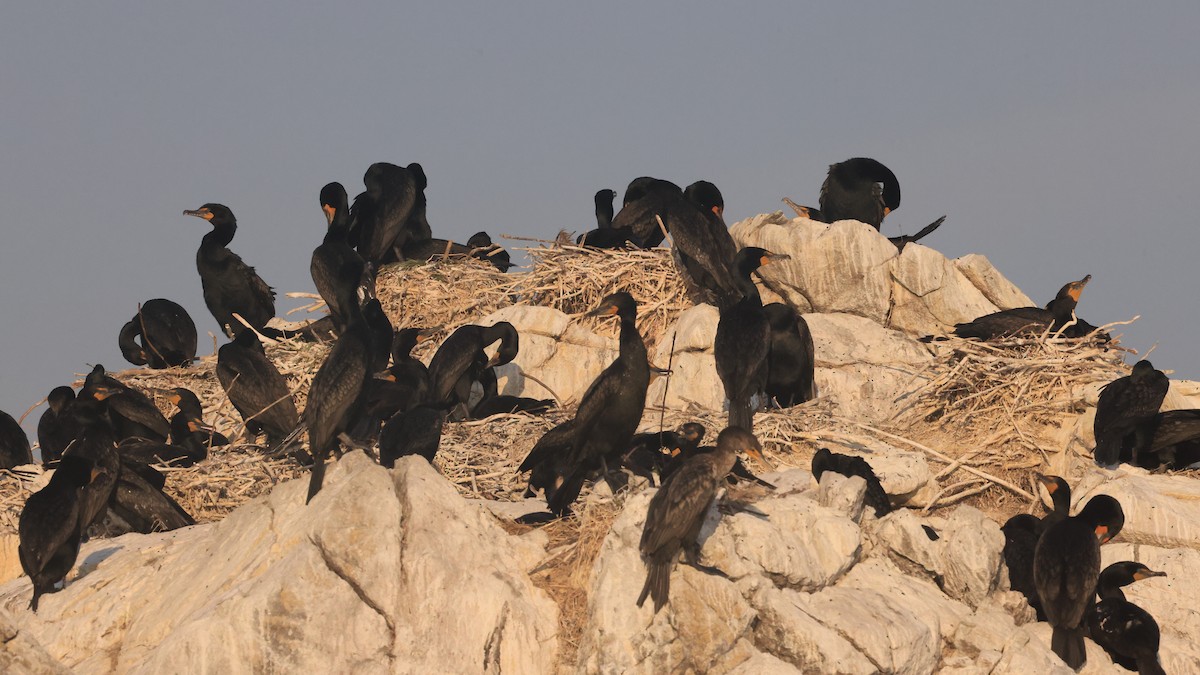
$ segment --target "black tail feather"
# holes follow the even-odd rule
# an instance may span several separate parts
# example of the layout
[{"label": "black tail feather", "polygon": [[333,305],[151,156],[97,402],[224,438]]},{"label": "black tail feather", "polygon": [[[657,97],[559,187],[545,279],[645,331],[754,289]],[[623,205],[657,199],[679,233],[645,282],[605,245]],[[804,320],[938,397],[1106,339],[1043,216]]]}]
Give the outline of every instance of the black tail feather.
[{"label": "black tail feather", "polygon": [[752,432],[753,416],[754,412],[750,400],[738,401],[730,400],[729,407],[728,426],[733,427],[739,427]]},{"label": "black tail feather", "polygon": [[649,561],[646,581],[636,604],[641,607],[648,596],[654,600],[654,610],[656,614],[666,604],[669,594],[670,573],[673,565],[669,563],[664,563]]},{"label": "black tail feather", "polygon": [[1086,663],[1086,649],[1083,626],[1069,628],[1054,626],[1051,644],[1052,649],[1068,666],[1077,671],[1081,669]]},{"label": "black tail feather", "polygon": [[311,471],[311,477],[305,504],[310,503],[312,499],[321,489],[325,472],[325,457],[317,457],[314,461]]}]

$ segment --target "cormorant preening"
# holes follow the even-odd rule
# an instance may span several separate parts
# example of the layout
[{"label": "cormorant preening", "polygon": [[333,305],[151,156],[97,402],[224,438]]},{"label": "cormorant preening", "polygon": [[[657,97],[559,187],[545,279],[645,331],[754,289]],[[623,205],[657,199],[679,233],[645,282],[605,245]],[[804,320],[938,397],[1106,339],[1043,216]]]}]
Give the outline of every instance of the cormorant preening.
[{"label": "cormorant preening", "polygon": [[[134,365],[147,365],[155,369],[189,365],[195,359],[197,347],[197,332],[194,322],[183,307],[168,299],[156,298],[142,303],[137,314],[121,328],[118,338],[119,346],[124,358]],[[140,345],[135,338],[141,337]]]},{"label": "cormorant preening", "polygon": [[216,374],[228,398],[244,419],[247,429],[254,435],[265,433],[272,448],[280,446],[299,425],[299,416],[287,381],[266,355],[261,343],[253,331],[244,331],[218,350]]},{"label": "cormorant preening", "polygon": [[50,391],[47,397],[48,408],[40,417],[37,430],[39,446],[43,465],[46,466],[58,460],[64,451],[77,436],[79,430],[71,410],[76,396],[74,390],[68,386],[59,386]]},{"label": "cormorant preening", "polygon": [[320,193],[321,207],[327,221],[327,232],[322,243],[313,251],[310,266],[310,273],[317,291],[325,302],[336,321],[344,321],[347,309],[340,306],[340,295],[335,287],[339,279],[354,279],[354,284],[362,277],[365,264],[362,257],[348,243],[350,220],[347,194],[341,183],[333,182],[324,186]]},{"label": "cormorant preening", "polygon": [[653,599],[655,614],[668,601],[670,576],[680,549],[684,550],[686,562],[698,564],[699,546],[697,538],[709,506],[726,476],[732,468],[739,452],[761,452],[761,446],[756,438],[746,429],[730,427],[720,432],[715,451],[695,455],[664,480],[657,493],[651,498],[639,547],[648,567],[646,581],[637,601],[640,608],[648,596]]},{"label": "cormorant preening", "polygon": [[419,405],[406,411],[397,413],[384,425],[379,437],[379,454],[380,464],[388,468],[393,468],[396,458],[406,455],[419,455],[432,462],[438,449],[446,412],[442,409],[423,405]]},{"label": "cormorant preening", "polygon": [[[430,402],[435,405],[444,406],[456,413],[457,419],[469,416],[468,402],[472,385],[478,381],[484,369],[508,363],[517,355],[519,348],[519,336],[515,328],[509,322],[499,322],[492,326],[464,325],[455,330],[439,347],[430,362],[428,371],[431,389]],[[497,340],[501,341],[497,355],[490,360],[483,351]]]},{"label": "cormorant preening", "polygon": [[640,246],[640,240],[634,235],[631,227],[627,226],[617,228],[613,226],[613,201],[616,195],[615,191],[608,189],[602,189],[597,192],[594,197],[597,228],[579,235],[576,239],[576,244],[593,248],[608,249],[624,248],[628,245]]},{"label": "cormorant preening", "polygon": [[418,196],[423,204],[424,174],[418,165],[403,167],[381,161],[371,165],[365,173],[363,181],[366,189],[355,198],[351,211],[354,223],[349,240],[365,261],[375,263],[387,262],[398,257],[395,251],[403,248],[411,238],[418,241],[427,240],[431,235],[414,237],[410,227],[410,220],[417,206]]},{"label": "cormorant preening", "polygon": [[33,463],[31,448],[27,435],[14,418],[4,411],[0,411],[0,469],[11,469],[17,466]]},{"label": "cormorant preening", "polygon": [[1100,569],[1100,545],[1108,541],[1120,531],[1124,518],[1120,503],[1109,495],[1096,495],[1077,516],[1067,518],[1047,528],[1038,541],[1034,556],[1033,576],[1043,610],[1053,629],[1051,645],[1053,651],[1071,668],[1078,670],[1086,663],[1084,636],[1087,626],[1087,611],[1092,604]]},{"label": "cormorant preening", "polygon": [[82,491],[101,473],[89,459],[68,455],[62,459],[46,486],[29,497],[22,508],[18,525],[20,562],[25,573],[32,581],[33,593],[29,607],[36,613],[40,596],[54,590],[54,585],[65,578],[74,564],[78,554],[84,527],[82,522],[83,502]]},{"label": "cormorant preening", "polygon": [[826,471],[832,471],[847,477],[858,476],[865,480],[867,487],[864,501],[866,505],[872,508],[876,517],[882,517],[893,510],[890,500],[880,481],[868,462],[860,457],[832,452],[827,448],[819,448],[812,458],[811,470],[818,484]]},{"label": "cormorant preening", "polygon": [[724,204],[722,195],[713,183],[700,181],[689,186],[677,202],[672,204],[664,220],[672,240],[672,254],[690,295],[697,304],[706,303],[721,308],[738,301],[743,295],[736,279],[735,258],[737,249],[721,216]]},{"label": "cormorant preening", "polygon": [[512,263],[509,253],[503,248],[493,242],[489,234],[485,230],[474,234],[467,240],[467,246],[470,250],[470,255],[475,258],[491,264],[502,273],[517,265]]},{"label": "cormorant preening", "polygon": [[236,219],[229,208],[221,204],[209,203],[196,210],[185,210],[183,214],[202,218],[210,222],[213,229],[203,237],[196,256],[197,266],[201,279],[205,303],[221,328],[231,337],[244,331],[245,326],[232,316],[235,312],[256,329],[260,329],[275,316],[274,291],[255,271],[227,247],[235,235],[237,227]]},{"label": "cormorant preening", "polygon": [[736,272],[735,280],[742,295],[741,300],[721,309],[714,341],[714,352],[717,372],[724,386],[729,405],[728,425],[752,430],[753,412],[751,398],[764,390],[767,379],[767,359],[770,347],[770,326],[757,289],[750,276],[759,267],[786,256],[771,253],[759,247],[747,247],[738,252],[735,260]]},{"label": "cormorant preening", "polygon": [[536,399],[529,397],[522,397],[511,395],[499,395],[497,379],[494,367],[488,367],[481,372],[478,380],[482,387],[484,393],[471,410],[470,417],[474,419],[483,419],[494,415],[521,412],[537,415],[544,414],[555,406],[555,399]]},{"label": "cormorant preening", "polygon": [[169,423],[154,404],[147,396],[106,374],[104,367],[98,363],[86,378],[80,394],[81,398],[93,398],[106,402],[104,407],[117,440],[136,437],[164,443],[170,432]]},{"label": "cormorant preening", "polygon": [[1094,433],[1096,444],[1094,452],[1094,460],[1097,465],[1112,469],[1119,463],[1122,440],[1129,434],[1135,434],[1132,450],[1132,463],[1137,464],[1139,451],[1151,448],[1151,431],[1145,423],[1151,420],[1157,414],[1169,388],[1169,378],[1145,359],[1134,364],[1130,375],[1118,378],[1105,385],[1100,394],[1094,421]]},{"label": "cormorant preening", "polygon": [[1011,517],[1001,528],[1006,538],[1003,553],[1009,576],[1010,588],[1023,594],[1032,608],[1036,611],[1040,620],[1045,620],[1033,575],[1033,559],[1038,540],[1044,530],[1069,516],[1071,490],[1065,480],[1057,476],[1038,475],[1037,478],[1051,496],[1053,509],[1051,513],[1040,519],[1030,514],[1021,514]]},{"label": "cormorant preening", "polygon": [[1165,572],[1153,571],[1140,562],[1125,561],[1108,565],[1100,575],[1096,591],[1101,599],[1090,612],[1088,618],[1089,636],[1109,654],[1116,663],[1130,670],[1134,670],[1143,675],[1161,675],[1165,673],[1158,659],[1160,632],[1158,624],[1148,612],[1135,604],[1126,600],[1121,588],[1137,581],[1153,577],[1166,576]]},{"label": "cormorant preening", "polygon": [[[970,322],[956,324],[954,332],[959,337],[984,340],[1021,335],[1041,335],[1048,327],[1053,334],[1074,319],[1074,312],[1084,286],[1090,281],[1092,275],[1087,275],[1082,280],[1070,282],[1060,289],[1054,300],[1047,304],[1045,309],[1033,307],[1007,309],[980,317]],[[1077,334],[1071,328],[1063,331],[1063,337],[1084,337],[1087,333]]]},{"label": "cormorant preening", "polygon": [[765,389],[767,396],[774,399],[780,407],[787,408],[816,398],[815,373],[815,349],[811,332],[804,318],[789,305],[782,303],[770,303],[763,308],[770,325],[770,346],[767,362],[767,378]]},{"label": "cormorant preening", "polygon": [[623,207],[614,217],[611,224],[613,229],[630,231],[643,248],[651,248],[660,245],[666,236],[662,229],[664,225],[668,227],[671,214],[675,209],[684,208],[688,210],[694,208],[683,196],[682,190],[672,182],[648,177],[639,177],[630,182],[623,199]]},{"label": "cormorant preening", "polygon": [[[562,478],[556,489],[546,497],[550,511],[561,517],[566,514],[578,495],[586,478],[598,469],[606,468],[610,461],[615,464],[628,448],[643,413],[647,388],[650,380],[650,368],[644,343],[636,325],[637,303],[628,292],[617,292],[604,298],[588,316],[618,316],[620,321],[619,354],[615,360],[596,377],[582,397],[572,427],[569,452],[547,461],[557,462],[561,470],[554,472]],[[538,450],[537,445],[521,466],[538,470],[530,461]]]},{"label": "cormorant preening", "polygon": [[[134,462],[123,461],[117,482],[108,506],[108,518],[124,526],[120,529],[147,534],[153,532],[168,531],[195,524],[194,519],[172,498],[163,491],[164,477],[153,468],[143,465],[139,466]],[[147,479],[147,475],[154,477],[154,483]]]}]

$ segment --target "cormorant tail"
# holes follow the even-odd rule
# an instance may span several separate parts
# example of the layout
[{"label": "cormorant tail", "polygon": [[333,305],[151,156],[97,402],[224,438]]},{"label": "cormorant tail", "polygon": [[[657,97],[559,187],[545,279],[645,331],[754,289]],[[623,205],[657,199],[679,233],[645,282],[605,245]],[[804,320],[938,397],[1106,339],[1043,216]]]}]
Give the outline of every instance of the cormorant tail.
[{"label": "cormorant tail", "polygon": [[305,503],[307,505],[320,490],[322,486],[325,469],[325,457],[320,457],[314,459],[308,492]]},{"label": "cormorant tail", "polygon": [[1083,627],[1079,626],[1073,629],[1055,626],[1053,630],[1051,645],[1052,651],[1062,659],[1068,666],[1077,671],[1081,669],[1086,663],[1086,650]]},{"label": "cormorant tail", "polygon": [[1137,660],[1137,666],[1139,675],[1165,675],[1165,672],[1156,655],[1155,660],[1141,659]]},{"label": "cormorant tail", "polygon": [[753,409],[749,400],[741,401],[735,401],[731,400],[729,405],[728,426],[742,428],[752,432]]},{"label": "cormorant tail", "polygon": [[672,564],[649,561],[646,581],[636,604],[641,607],[648,596],[653,599],[655,615],[665,605],[668,598],[670,577]]},{"label": "cormorant tail", "polygon": [[1098,442],[1094,450],[1094,460],[1096,464],[1102,467],[1111,467],[1119,463],[1120,447],[1120,438],[1107,438]]}]

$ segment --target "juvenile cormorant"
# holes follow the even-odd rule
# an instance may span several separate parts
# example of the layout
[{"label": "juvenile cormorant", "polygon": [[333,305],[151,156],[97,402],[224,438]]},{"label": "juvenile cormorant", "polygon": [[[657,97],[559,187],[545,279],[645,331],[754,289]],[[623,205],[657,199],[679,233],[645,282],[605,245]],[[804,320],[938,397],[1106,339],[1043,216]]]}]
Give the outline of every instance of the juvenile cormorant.
[{"label": "juvenile cormorant", "polygon": [[146,301],[141,305],[137,314],[121,328],[118,338],[119,347],[125,359],[135,365],[148,365],[155,370],[177,366],[187,366],[195,359],[197,347],[197,332],[194,322],[183,307],[172,301],[160,297]]},{"label": "juvenile cormorant", "polygon": [[37,430],[39,444],[43,466],[56,462],[78,434],[78,428],[71,410],[76,397],[74,390],[68,386],[59,386],[50,391],[47,397],[48,408],[40,417]]},{"label": "juvenile cormorant", "polygon": [[1157,622],[1146,610],[1127,600],[1120,588],[1147,578],[1165,576],[1165,572],[1153,571],[1140,562],[1126,561],[1111,564],[1100,574],[1097,590],[1100,600],[1088,615],[1089,636],[1109,654],[1115,662],[1130,670],[1134,670],[1143,675],[1161,675],[1165,672],[1159,662],[1158,653],[1160,641],[1160,631]]},{"label": "juvenile cormorant", "polygon": [[1109,495],[1097,495],[1091,499],[1079,514],[1062,520],[1046,529],[1038,541],[1034,556],[1033,576],[1043,610],[1053,629],[1051,645],[1053,651],[1071,668],[1078,670],[1086,663],[1084,636],[1087,626],[1087,610],[1092,605],[1100,569],[1100,546],[1116,535],[1125,521],[1119,502]]},{"label": "juvenile cormorant", "polygon": [[244,419],[248,430],[255,435],[266,433],[271,448],[278,448],[299,425],[299,416],[287,381],[267,357],[260,341],[253,331],[244,331],[219,349],[216,370],[217,377],[228,398]]},{"label": "juvenile cormorant", "polygon": [[628,226],[617,228],[613,226],[613,201],[616,195],[615,191],[608,189],[602,189],[596,193],[594,199],[597,228],[579,235],[576,239],[577,245],[603,249],[613,249],[625,247],[630,244],[640,247],[640,242]]},{"label": "juvenile cormorant", "polygon": [[[679,435],[683,441],[674,448],[660,474],[664,481],[682,466],[694,455],[707,453],[715,451],[715,446],[697,446],[704,434],[702,426],[699,434],[695,435],[694,430],[685,430],[681,427]],[[726,479],[729,484],[736,484],[741,481],[752,482],[772,490],[777,489],[775,485],[758,477],[749,470],[740,457],[734,459],[733,466]],[[768,465],[767,459],[757,450],[748,450],[747,454],[752,457],[761,464]]]},{"label": "juvenile cormorant", "polygon": [[340,306],[340,294],[335,287],[340,279],[353,279],[355,284],[362,277],[365,263],[360,255],[348,243],[350,220],[347,194],[341,183],[333,182],[324,186],[320,193],[321,208],[326,218],[328,229],[323,241],[312,253],[310,271],[315,287],[336,320],[344,320],[347,309]]},{"label": "juvenile cormorant", "polygon": [[1149,428],[1145,425],[1157,414],[1169,389],[1169,378],[1145,359],[1134,364],[1130,375],[1115,379],[1103,387],[1098,400],[1094,423],[1095,448],[1093,461],[1101,467],[1113,468],[1119,463],[1122,442],[1127,434],[1135,434],[1132,450],[1132,463],[1137,464],[1139,451],[1150,448],[1152,439]]},{"label": "juvenile cormorant", "polygon": [[376,263],[386,262],[395,257],[394,250],[403,248],[410,238],[409,221],[416,207],[419,193],[423,196],[423,188],[417,180],[424,181],[423,170],[419,174],[407,168],[384,162],[371,164],[365,174],[363,180],[366,190],[355,198],[351,213],[355,222],[349,239],[365,261]]},{"label": "juvenile cormorant", "polygon": [[619,460],[627,449],[641,419],[650,378],[650,370],[645,345],[636,325],[637,303],[628,292],[617,292],[604,298],[588,316],[617,316],[620,320],[619,355],[591,384],[581,399],[576,415],[570,450],[563,459],[563,466],[569,467],[569,473],[564,470],[562,484],[547,497],[550,511],[559,516],[566,514],[578,495],[586,478],[593,472]]},{"label": "juvenile cormorant", "polygon": [[491,264],[502,273],[517,265],[511,262],[510,254],[503,248],[493,242],[489,234],[485,231],[480,231],[471,236],[467,242],[467,246],[470,250],[470,255],[475,258]]},{"label": "juvenile cormorant", "polygon": [[757,289],[749,275],[760,267],[787,256],[774,254],[757,247],[747,247],[738,252],[735,262],[737,272],[735,279],[742,296],[738,302],[721,309],[714,341],[714,352],[717,372],[723,384],[729,404],[728,426],[753,430],[753,411],[750,399],[764,390],[767,379],[767,360],[770,347],[770,326]]},{"label": "juvenile cormorant", "polygon": [[[1067,283],[1061,288],[1055,298],[1044,308],[1029,307],[1009,309],[982,316],[970,322],[956,324],[954,332],[958,337],[985,340],[1018,335],[1039,335],[1049,328],[1053,334],[1074,319],[1074,312],[1084,286],[1091,280],[1091,274],[1080,280]],[[1065,332],[1064,337],[1082,337]]]},{"label": "juvenile cormorant", "polygon": [[788,408],[816,398],[815,373],[815,349],[811,332],[804,318],[789,305],[782,303],[770,303],[763,308],[770,325],[770,346],[767,362],[767,378],[765,389],[767,395],[775,400],[780,407]]},{"label": "juvenile cormorant", "polygon": [[647,579],[636,603],[641,607],[647,597],[653,598],[655,614],[668,602],[670,575],[681,548],[688,563],[698,563],[699,547],[697,539],[707,511],[719,488],[730,471],[739,452],[761,452],[761,446],[756,438],[746,429],[730,427],[720,432],[715,451],[695,455],[664,480],[657,493],[651,498],[639,547],[648,568]]},{"label": "juvenile cormorant", "polygon": [[82,398],[92,398],[106,402],[104,408],[110,421],[117,440],[136,437],[161,442],[165,441],[170,431],[169,423],[155,405],[147,396],[106,374],[104,367],[98,363],[86,378],[80,394]]},{"label": "juvenile cormorant", "polygon": [[697,304],[706,303],[721,308],[738,301],[742,294],[736,279],[735,258],[737,249],[721,216],[723,212],[723,198],[716,186],[704,180],[691,185],[671,208],[664,220],[672,240],[672,255],[692,298]]},{"label": "juvenile cormorant", "polygon": [[858,476],[865,480],[867,487],[865,497],[865,504],[872,508],[877,517],[882,517],[893,510],[890,500],[879,479],[868,462],[861,457],[832,452],[827,448],[821,448],[814,454],[811,465],[812,474],[819,484],[824,471],[832,471],[847,477]]},{"label": "juvenile cormorant", "polygon": [[694,454],[706,431],[700,423],[690,422],[680,426],[678,430],[635,434],[622,460],[623,466],[635,474],[646,478],[651,486],[655,485],[654,473],[658,473],[662,479],[666,478],[668,467],[677,467],[684,457]]},{"label": "juvenile cormorant", "polygon": [[[519,348],[519,336],[515,328],[509,322],[499,322],[492,326],[464,325],[455,330],[439,347],[430,362],[428,371],[431,390],[430,403],[453,409],[460,419],[470,414],[467,407],[472,385],[478,381],[484,369],[508,363],[517,355]],[[501,341],[497,355],[490,360],[483,351],[497,340]]]},{"label": "juvenile cormorant", "polygon": [[0,469],[9,469],[22,465],[33,463],[31,448],[27,435],[14,418],[4,411],[0,411]]},{"label": "juvenile cormorant", "polygon": [[1040,620],[1045,620],[1033,576],[1033,560],[1038,539],[1045,530],[1069,515],[1071,489],[1065,480],[1057,476],[1038,475],[1037,478],[1051,496],[1053,507],[1051,513],[1040,519],[1030,514],[1019,514],[1010,518],[1001,529],[1005,536],[1004,556],[1009,576],[1011,589],[1023,594],[1032,608],[1036,611]]},{"label": "juvenile cormorant", "polygon": [[46,486],[29,497],[22,508],[18,525],[20,562],[25,573],[32,581],[33,593],[29,608],[36,612],[40,596],[53,591],[55,583],[64,579],[76,561],[82,537],[83,490],[100,473],[91,461],[82,457],[66,456],[59,464]]},{"label": "juvenile cormorant", "polygon": [[230,336],[235,336],[245,330],[244,326],[232,316],[235,312],[256,329],[260,329],[275,316],[274,291],[256,272],[228,247],[236,232],[237,226],[236,219],[229,208],[221,204],[209,203],[196,210],[185,210],[182,214],[202,218],[210,222],[213,229],[203,237],[196,256],[197,268],[201,278],[205,303],[220,327]]},{"label": "juvenile cormorant", "polygon": [[397,413],[384,425],[379,438],[379,448],[380,464],[388,468],[393,468],[396,458],[406,455],[419,455],[432,462],[437,452],[446,415],[444,410],[430,406],[420,405],[406,411]]}]

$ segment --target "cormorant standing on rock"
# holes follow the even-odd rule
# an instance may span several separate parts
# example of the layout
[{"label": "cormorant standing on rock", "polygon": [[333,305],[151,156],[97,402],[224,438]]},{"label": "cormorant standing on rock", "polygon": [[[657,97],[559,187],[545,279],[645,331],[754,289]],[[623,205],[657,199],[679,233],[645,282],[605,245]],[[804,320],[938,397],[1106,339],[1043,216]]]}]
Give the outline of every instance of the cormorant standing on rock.
[{"label": "cormorant standing on rock", "polygon": [[48,408],[39,419],[37,431],[43,466],[56,462],[78,434],[78,428],[71,410],[76,398],[74,390],[68,386],[59,386],[50,391],[47,397]]},{"label": "cormorant standing on rock", "polygon": [[275,315],[275,292],[255,271],[227,247],[237,231],[236,218],[229,208],[220,204],[208,203],[195,210],[185,210],[182,214],[202,218],[210,222],[213,229],[203,237],[196,258],[198,271],[200,275],[205,303],[220,327],[231,337],[244,331],[246,327],[232,316],[235,312],[256,329],[262,329]]},{"label": "cormorant standing on rock", "polygon": [[[178,366],[187,366],[195,359],[197,347],[197,332],[194,322],[183,307],[168,299],[156,298],[147,301],[141,305],[137,314],[123,326],[118,337],[119,347],[125,359],[135,365],[148,365],[155,370]],[[141,336],[141,343],[136,341]]]},{"label": "cormorant standing on rock", "polygon": [[0,469],[9,469],[22,465],[33,463],[31,448],[27,435],[13,417],[4,411],[0,411]]},{"label": "cormorant standing on rock", "polygon": [[765,389],[767,395],[775,400],[780,407],[788,408],[816,398],[815,373],[815,349],[811,332],[804,318],[789,305],[782,303],[770,303],[763,308],[770,325],[770,347],[767,363],[767,378]]},{"label": "cormorant standing on rock", "polygon": [[396,413],[383,427],[378,441],[380,464],[388,468],[392,468],[397,458],[407,455],[419,455],[432,462],[436,455],[439,445],[446,414],[444,410],[430,406],[420,405],[405,411]]},{"label": "cormorant standing on rock", "polygon": [[261,343],[253,331],[244,331],[218,350],[216,374],[226,395],[245,421],[246,427],[252,434],[266,433],[270,447],[277,449],[299,425],[299,418],[288,382],[266,355]]},{"label": "cormorant standing on rock", "polygon": [[867,485],[865,503],[872,508],[876,516],[881,518],[893,510],[890,500],[879,479],[868,462],[860,457],[831,452],[828,448],[820,448],[813,456],[811,468],[814,477],[820,484],[821,476],[827,471],[832,471],[847,477],[858,476],[864,479]]},{"label": "cormorant standing on rock", "polygon": [[1100,599],[1088,616],[1089,636],[1109,654],[1119,665],[1143,675],[1161,675],[1165,673],[1159,661],[1160,630],[1156,621],[1146,610],[1127,600],[1120,588],[1147,578],[1166,576],[1166,572],[1155,572],[1139,562],[1125,561],[1108,565],[1100,575],[1097,590]]},{"label": "cormorant standing on rock", "polygon": [[1019,514],[1008,519],[1001,529],[1005,536],[1004,557],[1008,571],[1011,589],[1022,593],[1041,620],[1045,620],[1033,575],[1033,560],[1038,540],[1046,529],[1069,516],[1071,490],[1065,480],[1057,476],[1038,475],[1037,478],[1051,496],[1053,507],[1052,513],[1040,519],[1030,514]]},{"label": "cormorant standing on rock", "polygon": [[1034,556],[1033,576],[1043,610],[1053,629],[1051,649],[1070,667],[1078,671],[1086,662],[1084,636],[1087,626],[1087,611],[1092,606],[1100,571],[1100,545],[1107,542],[1120,531],[1124,518],[1120,503],[1109,495],[1094,496],[1079,514],[1065,519],[1049,527],[1039,539]]},{"label": "cormorant standing on rock", "polygon": [[29,497],[22,508],[18,525],[20,562],[25,573],[32,580],[33,594],[29,607],[36,613],[40,596],[53,591],[55,583],[64,579],[76,561],[83,533],[83,490],[103,473],[91,461],[83,457],[67,456],[62,459],[46,486]]},{"label": "cormorant standing on rock", "polygon": [[1158,412],[1169,389],[1169,378],[1145,359],[1134,364],[1130,375],[1115,379],[1102,389],[1097,406],[1094,423],[1094,434],[1096,442],[1093,459],[1098,466],[1112,469],[1119,463],[1122,441],[1129,433],[1135,435],[1132,451],[1132,463],[1137,464],[1139,451],[1151,448],[1152,438],[1146,425]]},{"label": "cormorant standing on rock", "polygon": [[698,563],[699,545],[697,538],[710,504],[733,466],[739,452],[761,452],[760,442],[746,429],[728,427],[719,434],[715,450],[691,457],[676,471],[666,478],[650,502],[639,547],[649,571],[637,603],[640,608],[647,597],[653,598],[655,614],[665,605],[669,596],[670,575],[680,550],[684,551],[686,561],[694,565]]},{"label": "cormorant standing on rock", "polygon": [[[469,416],[468,401],[472,385],[478,380],[484,369],[508,363],[517,355],[519,348],[519,335],[511,323],[501,321],[492,326],[465,325],[458,328],[439,347],[430,362],[428,371],[431,388],[431,402],[436,405],[442,405],[455,410],[459,419]],[[490,360],[483,351],[497,340],[502,341],[497,355]]]},{"label": "cormorant standing on rock", "polygon": [[724,386],[729,405],[728,426],[752,430],[753,420],[752,397],[764,391],[767,379],[767,360],[770,348],[770,326],[757,289],[750,275],[760,267],[789,256],[769,252],[759,247],[747,247],[738,252],[735,261],[736,273],[735,280],[742,294],[741,300],[721,310],[714,340],[714,352],[717,372]]},{"label": "cormorant standing on rock", "polygon": [[737,249],[722,218],[724,202],[721,193],[712,183],[700,181],[688,186],[677,204],[673,205],[664,220],[672,239],[672,254],[692,298],[698,303],[706,303],[722,308],[738,301],[742,294],[736,279],[735,258]]}]

